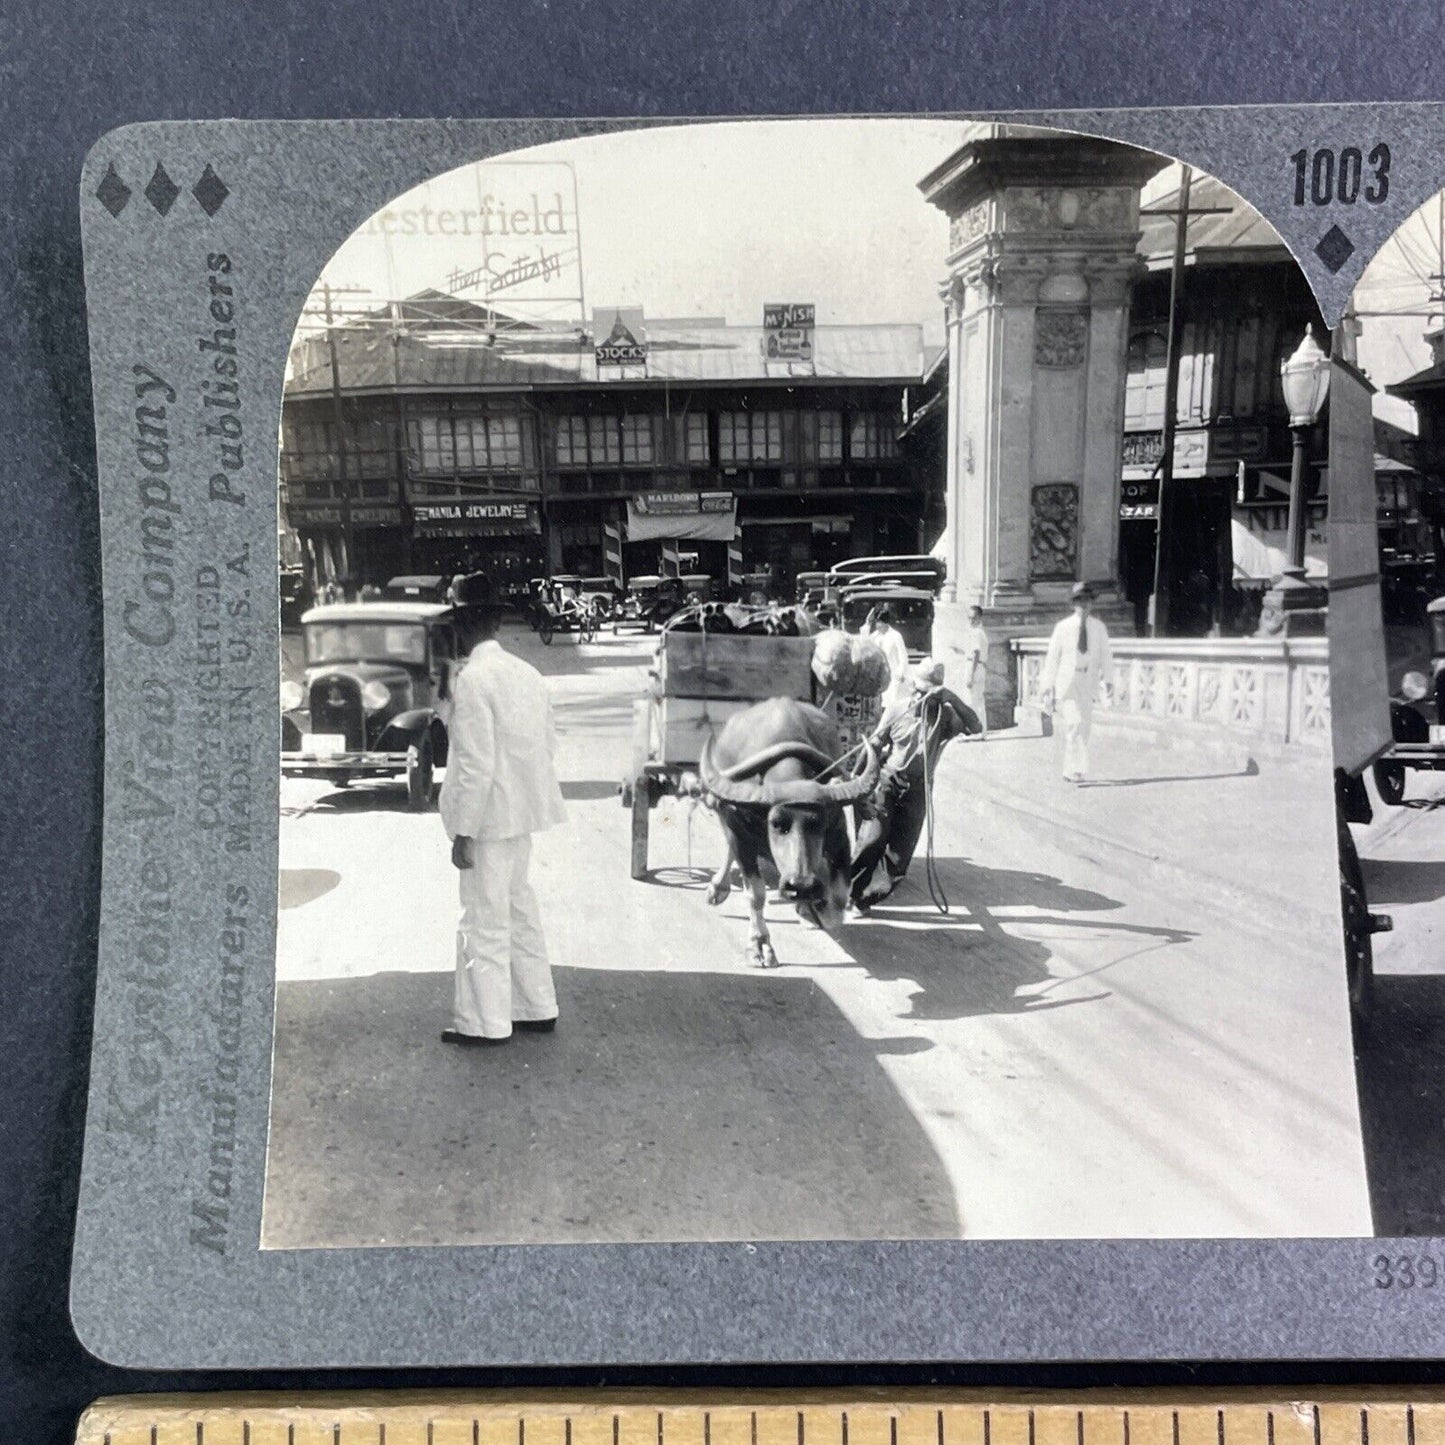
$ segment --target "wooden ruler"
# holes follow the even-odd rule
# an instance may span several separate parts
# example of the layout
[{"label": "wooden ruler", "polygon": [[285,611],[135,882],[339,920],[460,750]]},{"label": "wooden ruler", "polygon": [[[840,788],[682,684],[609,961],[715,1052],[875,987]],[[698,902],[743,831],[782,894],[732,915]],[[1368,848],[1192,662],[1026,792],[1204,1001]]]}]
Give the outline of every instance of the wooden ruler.
[{"label": "wooden ruler", "polygon": [[76,1445],[1445,1445],[1445,1390],[1329,1392],[1239,1390],[999,1393],[990,1391],[918,1391],[657,1393],[645,1391],[507,1394],[440,1392],[116,1397],[97,1401],[80,1421]]}]

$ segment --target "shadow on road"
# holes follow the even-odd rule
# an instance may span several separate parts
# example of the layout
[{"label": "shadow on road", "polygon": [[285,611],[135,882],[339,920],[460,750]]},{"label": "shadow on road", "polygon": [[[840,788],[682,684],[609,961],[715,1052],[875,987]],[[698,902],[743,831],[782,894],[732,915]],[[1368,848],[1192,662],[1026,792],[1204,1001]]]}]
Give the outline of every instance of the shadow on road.
[{"label": "shadow on road", "polygon": [[[1184,943],[1195,936],[1191,931],[1069,916],[1080,912],[1095,913],[1123,906],[1117,899],[1066,884],[1049,875],[1018,870],[985,868],[962,858],[937,859],[937,875],[950,902],[951,913],[942,916],[927,895],[919,859],[909,879],[887,902],[873,909],[865,923],[848,927],[837,938],[845,950],[875,978],[888,981],[907,979],[920,985],[907,1018],[942,1020],[1040,1011],[1094,1001],[1104,994],[1064,998],[1049,997],[1049,985],[1063,981],[1051,969],[1052,949],[1009,930],[1011,921],[996,918],[995,909],[1025,907],[1042,911],[1027,916],[1030,929],[1059,925],[1141,936],[1147,946],[1126,956],[1131,961],[1150,948]],[[1070,975],[1070,980],[1099,974],[1105,967]],[[914,925],[906,930],[887,926],[900,923]]]},{"label": "shadow on road", "polygon": [[278,892],[278,907],[284,910],[303,906],[328,893],[340,883],[341,875],[334,870],[310,868],[290,869],[283,867],[279,869]]},{"label": "shadow on road", "polygon": [[1251,757],[1244,767],[1222,771],[1173,775],[1146,776],[1130,778],[1088,778],[1077,786],[1088,788],[1132,787],[1161,784],[1172,784],[1256,777],[1260,772],[1257,762]]},{"label": "shadow on road", "polygon": [[1370,905],[1426,903],[1445,896],[1445,865],[1435,859],[1426,861],[1366,858],[1361,860]]},{"label": "shadow on road", "polygon": [[450,975],[383,974],[364,979],[282,984],[278,989],[275,1068],[264,1230],[265,1247],[800,1238],[958,1238],[962,1232],[952,1188],[931,1144],[878,1061],[920,1047],[918,1039],[864,1039],[811,979],[773,974],[701,974],[560,968],[555,971],[563,1021],[554,1035],[518,1035],[502,1049],[456,1050],[439,1043],[453,989]]},{"label": "shadow on road", "polygon": [[1368,1034],[1357,1042],[1357,1065],[1367,1166],[1375,1231],[1380,1236],[1434,1236],[1445,1233],[1445,1090],[1445,975],[1423,976],[1380,976],[1376,978]]},{"label": "shadow on road", "polygon": [[614,799],[618,796],[619,785],[617,780],[602,780],[598,779],[576,780],[562,779],[559,784],[565,801],[574,802]]}]

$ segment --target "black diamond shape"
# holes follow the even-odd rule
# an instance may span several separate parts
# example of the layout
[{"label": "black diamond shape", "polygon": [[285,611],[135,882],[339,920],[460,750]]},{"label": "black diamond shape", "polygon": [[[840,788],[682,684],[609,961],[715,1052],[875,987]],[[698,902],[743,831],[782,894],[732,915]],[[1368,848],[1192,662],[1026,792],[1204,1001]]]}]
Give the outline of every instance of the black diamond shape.
[{"label": "black diamond shape", "polygon": [[208,163],[201,177],[193,188],[192,193],[208,216],[213,216],[219,209],[230,193],[229,189],[214,171]]},{"label": "black diamond shape", "polygon": [[144,194],[158,213],[163,216],[167,214],[179,194],[179,188],[161,165],[157,164],[154,174],[146,186]]},{"label": "black diamond shape", "polygon": [[95,193],[97,197],[113,217],[117,217],[127,204],[132,194],[132,189],[124,183],[112,164],[108,168]]},{"label": "black diamond shape", "polygon": [[1315,251],[1323,263],[1332,274],[1338,273],[1353,254],[1356,248],[1354,244],[1338,225],[1332,225],[1315,246]]}]

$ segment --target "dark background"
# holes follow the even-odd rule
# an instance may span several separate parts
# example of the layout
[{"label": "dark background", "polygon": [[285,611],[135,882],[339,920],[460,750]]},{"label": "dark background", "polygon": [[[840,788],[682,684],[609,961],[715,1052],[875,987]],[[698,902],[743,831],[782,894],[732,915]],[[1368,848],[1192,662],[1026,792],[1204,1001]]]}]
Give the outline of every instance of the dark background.
[{"label": "dark background", "polygon": [[0,0],[0,820],[0,1439],[68,1441],[78,1412],[97,1394],[158,1389],[414,1384],[691,1384],[1219,1382],[1426,1379],[1431,1371],[1299,1366],[1067,1370],[922,1369],[363,1373],[299,1376],[162,1376],[109,1369],[85,1355],[68,1326],[67,1282],[85,1103],[99,866],[101,740],[101,617],[95,481],[77,195],[81,157],[110,127],[141,119],[238,117],[679,115],[1442,99],[1445,10],[1428,0],[1274,0],[925,3],[921,0],[774,0],[767,4],[657,0],[350,0],[123,1],[109,5]]}]

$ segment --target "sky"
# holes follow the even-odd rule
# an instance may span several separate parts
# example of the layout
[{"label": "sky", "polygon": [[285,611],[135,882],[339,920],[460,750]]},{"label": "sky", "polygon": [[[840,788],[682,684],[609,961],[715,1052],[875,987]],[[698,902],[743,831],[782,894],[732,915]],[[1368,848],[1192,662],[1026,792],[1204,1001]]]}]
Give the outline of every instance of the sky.
[{"label": "sky", "polygon": [[[399,298],[429,287],[450,292],[449,274],[483,265],[482,198],[490,195],[508,215],[523,209],[526,237],[499,236],[494,213],[486,252],[535,260],[540,249],[561,257],[562,269],[544,282],[534,278],[493,295],[496,306],[506,309],[508,295],[556,295],[555,315],[577,308],[560,296],[577,293],[569,177],[555,162],[569,161],[575,174],[586,311],[609,306],[641,307],[649,317],[722,316],[731,324],[760,325],[766,302],[813,302],[818,325],[911,322],[923,324],[927,342],[943,342],[942,306],[937,289],[946,272],[947,218],[925,201],[916,183],[968,139],[970,126],[959,121],[826,119],[671,127],[562,142],[509,154],[507,162],[554,162],[547,166],[473,165],[435,179],[397,199],[384,229],[378,217],[350,238],[327,265],[326,281],[361,287],[379,300]],[[553,235],[534,240],[538,212],[552,212]],[[552,199],[561,187],[569,232],[562,237]],[[517,308],[522,315],[542,316],[541,303]],[[475,286],[458,294],[482,300]]]},{"label": "sky", "polygon": [[[1444,191],[1409,218],[1369,264],[1355,292],[1354,304],[1360,314],[1358,363],[1379,389],[1405,378],[1430,365],[1430,351],[1424,333],[1441,322],[1440,309],[1431,305],[1432,288],[1438,296],[1440,283],[1430,279],[1445,270],[1445,195]],[[1414,432],[1417,427],[1413,408],[1406,402],[1377,392],[1374,402],[1376,415]],[[1400,315],[1371,315],[1380,312],[1404,312]]]}]

